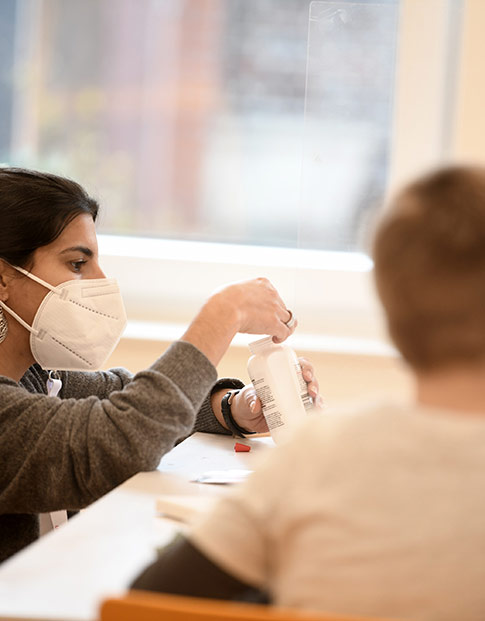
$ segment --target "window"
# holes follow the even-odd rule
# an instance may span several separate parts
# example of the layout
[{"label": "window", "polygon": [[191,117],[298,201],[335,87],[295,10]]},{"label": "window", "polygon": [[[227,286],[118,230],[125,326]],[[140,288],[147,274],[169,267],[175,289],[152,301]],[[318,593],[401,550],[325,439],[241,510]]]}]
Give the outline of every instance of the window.
[{"label": "window", "polygon": [[[225,281],[263,273],[271,276],[295,309],[301,303],[300,317],[307,317],[307,329],[316,330],[325,309],[339,320],[349,315],[346,330],[375,310],[367,280],[370,261],[357,253],[353,259],[321,251],[365,251],[362,233],[390,184],[443,157],[452,110],[449,97],[454,86],[461,5],[460,0],[349,0],[313,2],[297,0],[1,0],[0,9],[0,161],[54,171],[77,179],[103,204],[99,230],[109,235],[100,244],[108,259],[108,271],[122,280],[131,314],[153,318],[162,303],[166,317],[187,320],[209,290]],[[146,243],[152,258],[135,254],[140,241],[111,235],[135,235],[168,240]],[[164,296],[150,293],[157,278],[162,282]],[[240,251],[228,245],[211,246],[207,243],[241,244]],[[265,247],[277,248],[271,257]]]},{"label": "window", "polygon": [[[167,238],[297,247],[302,239],[311,248],[354,250],[360,213],[383,196],[387,170],[398,6],[395,1],[377,5],[342,2],[313,2],[302,0],[184,0],[8,0],[2,4],[2,22],[6,30],[4,72],[10,75],[10,98],[4,89],[4,105],[10,113],[10,135],[2,140],[1,160],[65,173],[82,182],[92,192],[99,195],[105,207],[100,229],[108,233],[149,235]],[[312,209],[312,230],[299,230],[299,217],[308,205],[301,205],[301,179],[303,151],[307,50],[309,55],[307,117],[313,142],[313,164],[319,158],[319,186],[312,182],[311,193],[318,196],[318,210]],[[311,39],[308,49],[309,9]]]}]

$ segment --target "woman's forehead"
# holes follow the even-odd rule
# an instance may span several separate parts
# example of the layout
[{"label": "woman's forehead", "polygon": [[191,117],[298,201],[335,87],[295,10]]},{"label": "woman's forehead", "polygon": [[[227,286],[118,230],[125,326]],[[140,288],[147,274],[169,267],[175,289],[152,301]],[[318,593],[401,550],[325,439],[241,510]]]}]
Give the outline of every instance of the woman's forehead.
[{"label": "woman's forehead", "polygon": [[67,225],[62,232],[52,243],[44,248],[58,252],[63,252],[67,250],[88,250],[87,254],[97,254],[98,246],[95,225],[91,214],[80,214]]}]

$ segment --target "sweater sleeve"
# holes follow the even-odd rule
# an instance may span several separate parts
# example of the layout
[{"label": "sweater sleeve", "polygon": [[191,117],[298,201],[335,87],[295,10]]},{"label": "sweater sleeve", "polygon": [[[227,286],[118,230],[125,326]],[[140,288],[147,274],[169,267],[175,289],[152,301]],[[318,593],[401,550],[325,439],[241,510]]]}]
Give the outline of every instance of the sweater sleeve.
[{"label": "sweater sleeve", "polygon": [[[133,374],[122,368],[115,368],[108,371],[101,371],[92,373],[78,372],[65,373],[62,378],[63,384],[60,396],[64,398],[82,398],[94,394],[101,398],[107,398],[112,391],[121,389],[133,379]],[[238,379],[230,378],[220,378],[207,393],[197,413],[195,423],[190,433],[201,432],[230,435],[230,431],[220,424],[213,411],[211,404],[211,398],[213,393],[224,388],[231,389],[240,389],[244,387],[244,383]]]},{"label": "sweater sleeve", "polygon": [[[100,398],[108,398],[111,392],[124,388],[133,378],[133,374],[123,368],[113,368],[107,371],[85,372],[61,371],[62,388],[58,397],[63,398],[84,398],[94,394]],[[245,386],[241,380],[233,378],[219,378],[205,397],[197,414],[194,426],[190,433],[201,432],[230,435],[230,431],[220,424],[213,411],[211,404],[211,398],[213,393],[224,388],[229,389],[241,389]],[[49,373],[36,364],[32,367],[20,382],[29,392],[46,393],[46,383]],[[184,440],[187,435],[178,440]]]},{"label": "sweater sleeve", "polygon": [[[82,398],[94,394],[101,398],[107,398],[112,391],[121,389],[133,379],[133,374],[122,368],[113,368],[108,371],[90,372],[71,372],[61,374],[63,385],[60,396],[64,398]],[[231,389],[240,389],[244,387],[244,382],[234,378],[220,378],[207,393],[197,413],[195,423],[191,433],[202,432],[230,435],[230,431],[220,424],[212,409],[211,402],[211,397],[213,393],[224,388]],[[44,375],[47,380],[47,372],[40,370]]]},{"label": "sweater sleeve", "polygon": [[228,378],[220,378],[212,388],[203,402],[201,407],[198,413],[192,433],[197,431],[229,435],[232,433],[220,423],[213,412],[211,404],[211,397],[215,392],[225,388],[229,390],[234,389],[240,389],[244,387],[244,383],[238,379]]},{"label": "sweater sleeve", "polygon": [[[32,513],[66,509],[76,510],[92,502],[137,472],[156,468],[163,454],[172,448],[178,439],[188,434],[193,429],[196,414],[216,379],[216,370],[203,354],[189,343],[176,342],[151,367],[131,377],[117,371],[102,375],[101,387],[94,391],[95,382],[90,384],[91,396],[73,398],[77,390],[73,384],[63,399],[30,392],[6,377],[0,384],[0,450],[3,466],[0,470],[0,505],[2,513]],[[77,374],[69,374],[69,382],[74,381]]]},{"label": "sweater sleeve", "polygon": [[134,375],[124,368],[114,368],[107,371],[85,372],[61,372],[61,377],[63,385],[59,396],[64,399],[69,398],[81,399],[96,394],[100,399],[108,398],[112,392],[123,389],[130,382],[134,379]]}]

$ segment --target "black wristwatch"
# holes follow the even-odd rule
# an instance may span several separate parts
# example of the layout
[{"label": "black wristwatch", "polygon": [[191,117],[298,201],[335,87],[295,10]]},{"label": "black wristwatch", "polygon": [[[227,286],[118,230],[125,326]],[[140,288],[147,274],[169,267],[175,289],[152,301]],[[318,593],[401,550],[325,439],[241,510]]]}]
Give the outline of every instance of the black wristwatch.
[{"label": "black wristwatch", "polygon": [[238,425],[232,415],[231,408],[230,400],[237,394],[238,394],[239,390],[234,391],[230,391],[225,394],[221,401],[221,409],[224,420],[228,428],[234,436],[239,438],[243,438],[247,435],[254,433],[247,430]]}]

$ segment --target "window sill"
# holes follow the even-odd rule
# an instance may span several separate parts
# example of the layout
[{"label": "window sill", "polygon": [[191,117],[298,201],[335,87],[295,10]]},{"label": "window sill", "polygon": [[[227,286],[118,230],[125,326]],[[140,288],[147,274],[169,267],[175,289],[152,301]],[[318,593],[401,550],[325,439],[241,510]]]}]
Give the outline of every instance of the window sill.
[{"label": "window sill", "polygon": [[[399,354],[391,345],[379,340],[308,333],[296,331],[288,340],[288,344],[297,352],[315,352],[344,355],[397,358]],[[129,320],[123,339],[132,340],[170,343],[180,338],[186,328],[186,324],[176,323]],[[251,341],[261,338],[256,335],[237,334],[233,340],[231,347],[246,348]]]},{"label": "window sill", "polygon": [[[365,254],[221,244],[99,235],[100,263],[108,275],[118,278],[130,319],[164,325],[189,323],[212,291],[228,283],[263,276],[268,278],[278,290],[282,298],[297,317],[299,322],[298,334],[309,334],[306,347],[311,350],[312,341],[318,343],[317,347],[348,348],[347,339],[358,340],[384,341],[381,313],[375,297],[372,276],[372,261]],[[363,343],[361,349],[373,351],[380,347]],[[337,338],[334,346],[328,339]]]}]

